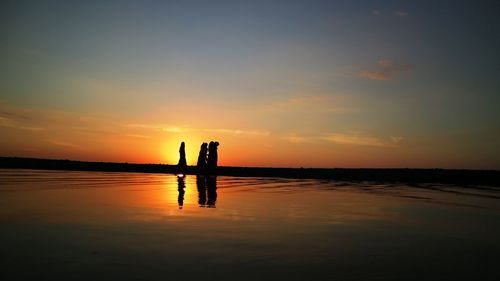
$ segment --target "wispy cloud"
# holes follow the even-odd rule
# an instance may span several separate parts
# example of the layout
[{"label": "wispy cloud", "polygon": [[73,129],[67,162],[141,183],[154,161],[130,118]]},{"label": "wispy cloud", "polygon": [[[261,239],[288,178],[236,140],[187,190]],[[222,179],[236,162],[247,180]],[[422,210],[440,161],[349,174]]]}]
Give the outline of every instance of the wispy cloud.
[{"label": "wispy cloud", "polygon": [[320,135],[314,136],[307,136],[291,135],[283,137],[282,139],[291,143],[299,144],[306,143],[313,143],[330,142],[339,144],[350,145],[364,146],[381,147],[397,147],[402,143],[403,138],[398,136],[392,136],[388,138],[383,138],[366,135],[359,133],[348,134],[342,133],[331,133],[329,134]]},{"label": "wispy cloud", "polygon": [[282,139],[288,142],[296,144],[313,143],[317,142],[319,138],[315,137],[311,137],[292,135],[288,135],[290,136],[286,136],[282,137]]},{"label": "wispy cloud", "polygon": [[360,77],[369,79],[374,80],[388,80],[389,78],[389,77],[386,72],[380,71],[361,71],[359,74]]},{"label": "wispy cloud", "polygon": [[403,137],[397,136],[391,136],[390,138],[393,143],[395,144],[399,144],[403,139]]},{"label": "wispy cloud", "polygon": [[36,127],[25,124],[22,124],[25,122],[21,122],[10,118],[0,116],[0,126],[13,128],[22,130],[35,131],[41,131],[45,129],[41,127]]},{"label": "wispy cloud", "polygon": [[369,136],[356,135],[336,134],[331,134],[323,137],[324,140],[342,144],[360,145],[365,146],[375,146],[384,147],[385,145],[383,141],[381,139]]},{"label": "wispy cloud", "polygon": [[76,148],[80,149],[83,148],[79,145],[78,145],[64,141],[52,139],[51,140],[47,140],[48,143],[59,146],[70,148]]},{"label": "wispy cloud", "polygon": [[132,123],[130,124],[126,124],[127,127],[131,127],[138,128],[147,129],[171,133],[183,133],[191,131],[191,129],[186,127],[178,126],[174,126],[163,124],[148,124]]},{"label": "wispy cloud", "polygon": [[406,17],[409,15],[408,12],[401,10],[396,11],[392,13],[391,11],[385,11],[384,14],[381,10],[377,9],[373,9],[372,11],[372,15],[377,16],[383,16],[381,15],[388,16]]},{"label": "wispy cloud", "polygon": [[336,98],[336,96],[333,97],[329,95],[302,95],[293,95],[285,99],[276,101],[270,103],[265,105],[265,108],[270,111],[276,112],[277,111],[310,111],[326,113],[345,113],[354,111],[354,109],[340,105],[340,102]]},{"label": "wispy cloud", "polygon": [[3,117],[0,116],[0,126],[10,127],[14,127],[16,122],[13,120],[9,118]]},{"label": "wispy cloud", "polygon": [[203,131],[207,132],[216,133],[228,134],[239,135],[245,135],[262,136],[266,136],[270,134],[271,133],[267,131],[249,130],[242,130],[228,129],[224,129],[220,128],[218,129],[204,129]]},{"label": "wispy cloud", "polygon": [[127,124],[124,126],[138,128],[148,129],[157,130],[161,130],[162,128],[162,126],[161,125],[149,124],[131,123]]},{"label": "wispy cloud", "polygon": [[305,105],[311,105],[321,103],[328,99],[327,98],[327,97],[319,95],[294,95],[282,100],[270,104],[267,106],[273,107],[273,109],[285,108],[286,109],[297,106],[301,107]]},{"label": "wispy cloud", "polygon": [[183,127],[173,126],[166,126],[168,127],[164,127],[161,129],[163,132],[176,133],[180,133],[189,132],[191,129]]},{"label": "wispy cloud", "polygon": [[404,11],[397,11],[396,10],[395,15],[400,17],[404,17],[408,16],[408,13]]},{"label": "wispy cloud", "polygon": [[5,107],[4,106],[1,102],[0,105],[0,116],[4,116],[10,118],[20,120],[29,120],[30,118],[23,114],[9,111],[1,107]]},{"label": "wispy cloud", "polygon": [[324,140],[333,142],[341,144],[356,145],[364,146],[385,147],[397,147],[401,142],[403,138],[399,137],[392,136],[388,139],[386,139],[360,134],[345,134],[333,133],[335,134],[330,134],[323,137]]},{"label": "wispy cloud", "polygon": [[359,77],[375,80],[383,81],[391,79],[396,75],[400,74],[399,73],[411,70],[413,66],[409,64],[396,64],[388,60],[382,59],[377,62],[378,70],[365,70],[358,73]]},{"label": "wispy cloud", "polygon": [[145,139],[150,139],[153,137],[145,135],[133,134],[126,134],[123,136],[128,137],[134,138]]},{"label": "wispy cloud", "polygon": [[[127,127],[147,129],[156,131],[160,132],[177,133],[184,133],[188,132],[201,131],[213,133],[229,134],[236,135],[258,135],[265,136],[271,133],[267,131],[251,130],[245,130],[222,128],[204,128],[206,129],[180,126],[174,126],[162,124],[150,124],[132,123],[126,125]],[[137,134],[130,134],[127,136],[136,137],[148,138],[150,137],[141,134]]]},{"label": "wispy cloud", "polygon": [[33,117],[30,110],[19,108],[14,107],[6,104],[0,101],[0,126],[5,127],[13,128],[22,130],[35,131],[41,131],[46,129],[36,123],[36,118]]},{"label": "wispy cloud", "polygon": [[325,97],[323,96],[295,96],[297,97],[292,97],[287,100],[287,103],[290,104],[297,104],[302,105],[308,103],[316,103],[321,102],[325,100]]}]

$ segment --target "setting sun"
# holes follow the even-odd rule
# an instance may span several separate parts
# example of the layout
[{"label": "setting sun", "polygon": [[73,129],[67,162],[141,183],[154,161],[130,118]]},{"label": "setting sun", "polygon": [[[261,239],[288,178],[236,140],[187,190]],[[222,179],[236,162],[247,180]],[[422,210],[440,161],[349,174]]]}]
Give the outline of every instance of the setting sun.
[{"label": "setting sun", "polygon": [[182,141],[184,141],[186,146],[185,150],[186,152],[186,158],[188,165],[196,165],[197,160],[200,147],[203,141],[200,140],[196,141],[197,138],[193,138],[189,136],[190,141],[186,141],[181,138],[174,138],[163,143],[162,148],[162,155],[164,163],[171,164],[176,164],[179,160],[179,148]]}]

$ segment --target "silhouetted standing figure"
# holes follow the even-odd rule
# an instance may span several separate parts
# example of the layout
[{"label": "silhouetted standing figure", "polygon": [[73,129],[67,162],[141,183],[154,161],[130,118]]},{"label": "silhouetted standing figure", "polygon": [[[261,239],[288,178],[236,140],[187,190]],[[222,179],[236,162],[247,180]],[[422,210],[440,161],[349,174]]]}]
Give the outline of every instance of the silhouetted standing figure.
[{"label": "silhouetted standing figure", "polygon": [[178,172],[184,172],[185,168],[186,170],[187,165],[185,151],[185,143],[183,142],[181,142],[181,145],[179,150],[180,158],[178,163],[178,167],[180,171]]},{"label": "silhouetted standing figure", "polygon": [[200,150],[197,163],[198,172],[201,173],[205,171],[207,164],[207,143],[203,143],[200,148]]},{"label": "silhouetted standing figure", "polygon": [[217,147],[220,145],[218,144],[220,143],[211,141],[209,144],[208,149],[209,154],[208,155],[207,166],[209,170],[209,171],[213,172],[215,171],[217,167],[218,156]]}]

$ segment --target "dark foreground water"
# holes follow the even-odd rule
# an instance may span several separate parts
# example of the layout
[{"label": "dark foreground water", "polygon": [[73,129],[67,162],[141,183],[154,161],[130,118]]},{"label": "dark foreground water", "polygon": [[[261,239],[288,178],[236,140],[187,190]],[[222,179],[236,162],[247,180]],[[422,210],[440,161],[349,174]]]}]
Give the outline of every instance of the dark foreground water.
[{"label": "dark foreground water", "polygon": [[436,185],[419,186],[362,184],[330,181],[223,177],[197,180],[195,176],[187,176],[183,181],[172,175],[117,173],[10,170],[0,170],[0,280],[30,279],[35,280],[458,280],[500,280],[500,188],[463,187]]}]

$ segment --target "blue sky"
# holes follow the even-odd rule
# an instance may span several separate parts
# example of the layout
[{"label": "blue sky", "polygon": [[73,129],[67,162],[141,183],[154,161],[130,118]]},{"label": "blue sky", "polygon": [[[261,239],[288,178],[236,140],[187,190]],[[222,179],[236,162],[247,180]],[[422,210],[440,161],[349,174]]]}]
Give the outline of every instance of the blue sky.
[{"label": "blue sky", "polygon": [[[103,155],[107,143],[101,135],[88,134],[82,139],[80,129],[106,126],[102,130],[115,135],[140,135],[158,142],[141,144],[157,146],[183,139],[200,139],[214,135],[226,140],[226,152],[242,156],[223,159],[227,164],[275,166],[390,166],[476,168],[500,168],[500,151],[496,145],[500,140],[500,81],[497,77],[500,72],[500,2],[492,0],[474,1],[13,1],[3,3],[0,15],[0,102],[1,108],[0,130],[12,137],[2,140],[1,154],[73,158],[91,155],[90,160],[163,161],[152,154],[142,158],[121,153]],[[254,153],[241,154],[237,145],[259,146]],[[75,149],[88,146],[94,142],[92,155]],[[146,132],[143,128],[177,128],[179,129]],[[66,116],[64,122],[46,118],[58,114]],[[141,129],[120,126],[115,124],[141,124]],[[37,145],[20,139],[41,139]],[[94,120],[78,126],[72,126],[83,119]],[[55,143],[69,144],[60,151]],[[311,155],[306,161],[299,155]],[[268,151],[276,151],[275,158]]]}]

